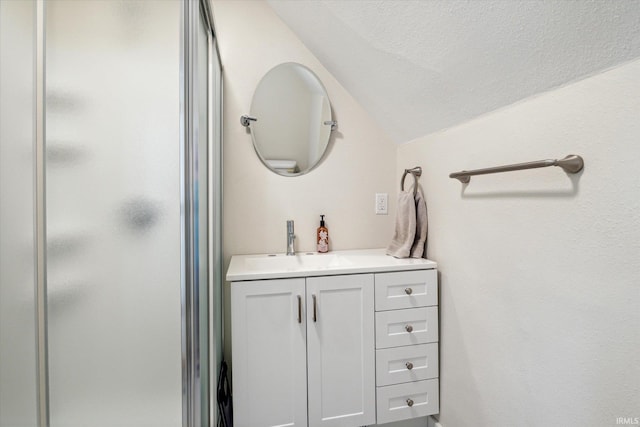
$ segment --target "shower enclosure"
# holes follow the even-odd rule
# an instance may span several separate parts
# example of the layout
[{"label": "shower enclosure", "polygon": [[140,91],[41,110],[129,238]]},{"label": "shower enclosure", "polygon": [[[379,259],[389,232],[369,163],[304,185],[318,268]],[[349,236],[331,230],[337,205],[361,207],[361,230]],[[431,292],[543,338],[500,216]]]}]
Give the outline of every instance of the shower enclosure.
[{"label": "shower enclosure", "polygon": [[208,0],[0,0],[0,427],[123,427],[162,426],[205,427],[216,424],[215,385],[221,353],[221,85],[221,70]]}]

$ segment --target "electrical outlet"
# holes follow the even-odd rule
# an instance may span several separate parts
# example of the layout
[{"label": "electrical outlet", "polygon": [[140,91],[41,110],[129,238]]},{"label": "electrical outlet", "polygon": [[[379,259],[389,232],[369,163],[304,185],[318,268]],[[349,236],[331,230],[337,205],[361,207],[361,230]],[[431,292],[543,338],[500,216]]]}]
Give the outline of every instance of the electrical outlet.
[{"label": "electrical outlet", "polygon": [[375,196],[375,213],[378,215],[387,215],[388,213],[388,194],[386,193],[376,193]]}]

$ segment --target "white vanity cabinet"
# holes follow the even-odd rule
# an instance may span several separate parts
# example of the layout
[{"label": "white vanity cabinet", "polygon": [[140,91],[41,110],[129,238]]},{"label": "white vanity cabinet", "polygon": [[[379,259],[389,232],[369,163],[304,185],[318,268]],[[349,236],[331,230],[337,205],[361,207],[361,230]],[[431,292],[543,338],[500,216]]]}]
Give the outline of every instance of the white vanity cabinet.
[{"label": "white vanity cabinet", "polygon": [[374,329],[374,290],[372,274],[235,282],[231,284],[232,323],[234,426],[239,427],[278,426],[344,427],[375,424],[375,378],[372,374],[375,370]]},{"label": "white vanity cabinet", "polygon": [[439,409],[438,356],[438,306],[436,264],[428,260],[401,260],[386,256],[383,250],[333,252],[327,255],[299,255],[291,257],[267,255],[233,256],[227,275],[231,282],[232,378],[235,427],[283,426],[338,427],[367,426],[435,414]]}]

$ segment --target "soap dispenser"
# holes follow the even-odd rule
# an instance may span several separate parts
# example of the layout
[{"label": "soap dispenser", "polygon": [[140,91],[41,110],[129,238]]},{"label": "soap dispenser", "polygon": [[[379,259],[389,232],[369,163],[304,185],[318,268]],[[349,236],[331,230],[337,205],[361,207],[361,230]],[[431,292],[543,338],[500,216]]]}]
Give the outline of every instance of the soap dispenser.
[{"label": "soap dispenser", "polygon": [[320,225],[317,230],[317,251],[320,253],[324,253],[328,252],[329,248],[329,241],[328,230],[325,226],[324,215],[320,215],[321,217]]}]

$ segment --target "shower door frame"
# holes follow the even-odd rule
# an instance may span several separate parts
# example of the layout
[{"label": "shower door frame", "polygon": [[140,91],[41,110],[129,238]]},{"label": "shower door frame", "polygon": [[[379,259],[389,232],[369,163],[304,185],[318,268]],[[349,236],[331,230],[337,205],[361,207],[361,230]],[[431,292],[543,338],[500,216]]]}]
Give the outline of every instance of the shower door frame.
[{"label": "shower door frame", "polygon": [[[198,143],[194,126],[188,126],[189,122],[193,124],[198,112],[197,85],[196,81],[198,61],[197,52],[198,28],[201,16],[207,35],[207,139],[209,148],[207,158],[207,171],[209,195],[208,212],[208,260],[210,266],[218,265],[213,258],[221,256],[215,252],[213,240],[221,236],[214,236],[214,222],[221,219],[213,217],[215,211],[221,212],[221,209],[215,209],[213,203],[221,203],[222,194],[211,198],[214,176],[221,176],[221,171],[214,171],[213,151],[218,150],[215,155],[222,156],[221,147],[214,147],[212,135],[213,121],[211,115],[213,104],[212,55],[218,55],[216,44],[213,16],[208,0],[182,0],[182,10],[181,79],[181,143],[181,159],[183,200],[184,204],[182,248],[183,252],[182,299],[183,408],[183,427],[214,427],[217,423],[217,408],[213,401],[217,374],[215,341],[212,336],[212,330],[221,317],[218,312],[213,318],[213,298],[215,287],[214,275],[220,273],[211,268],[208,277],[208,323],[207,327],[208,339],[207,360],[202,361],[199,343],[201,334],[200,321],[199,291],[196,281],[198,274],[196,261],[198,249],[193,240],[196,225],[194,221],[195,197],[193,181],[197,174],[193,149]],[[203,362],[209,365],[209,378],[202,378],[200,366]],[[203,423],[201,417],[203,404],[208,406],[208,420]],[[208,388],[207,402],[202,401],[202,387]],[[220,57],[216,56],[220,65]]]},{"label": "shower door frame", "polygon": [[35,227],[36,259],[36,287],[35,291],[36,311],[36,366],[38,418],[39,427],[49,427],[49,387],[48,364],[47,299],[47,285],[46,274],[47,270],[46,257],[47,248],[46,235],[46,182],[45,107],[46,82],[45,55],[45,0],[36,0],[36,20],[35,63],[36,67],[35,78],[35,109],[35,205],[36,211],[34,229]]}]

